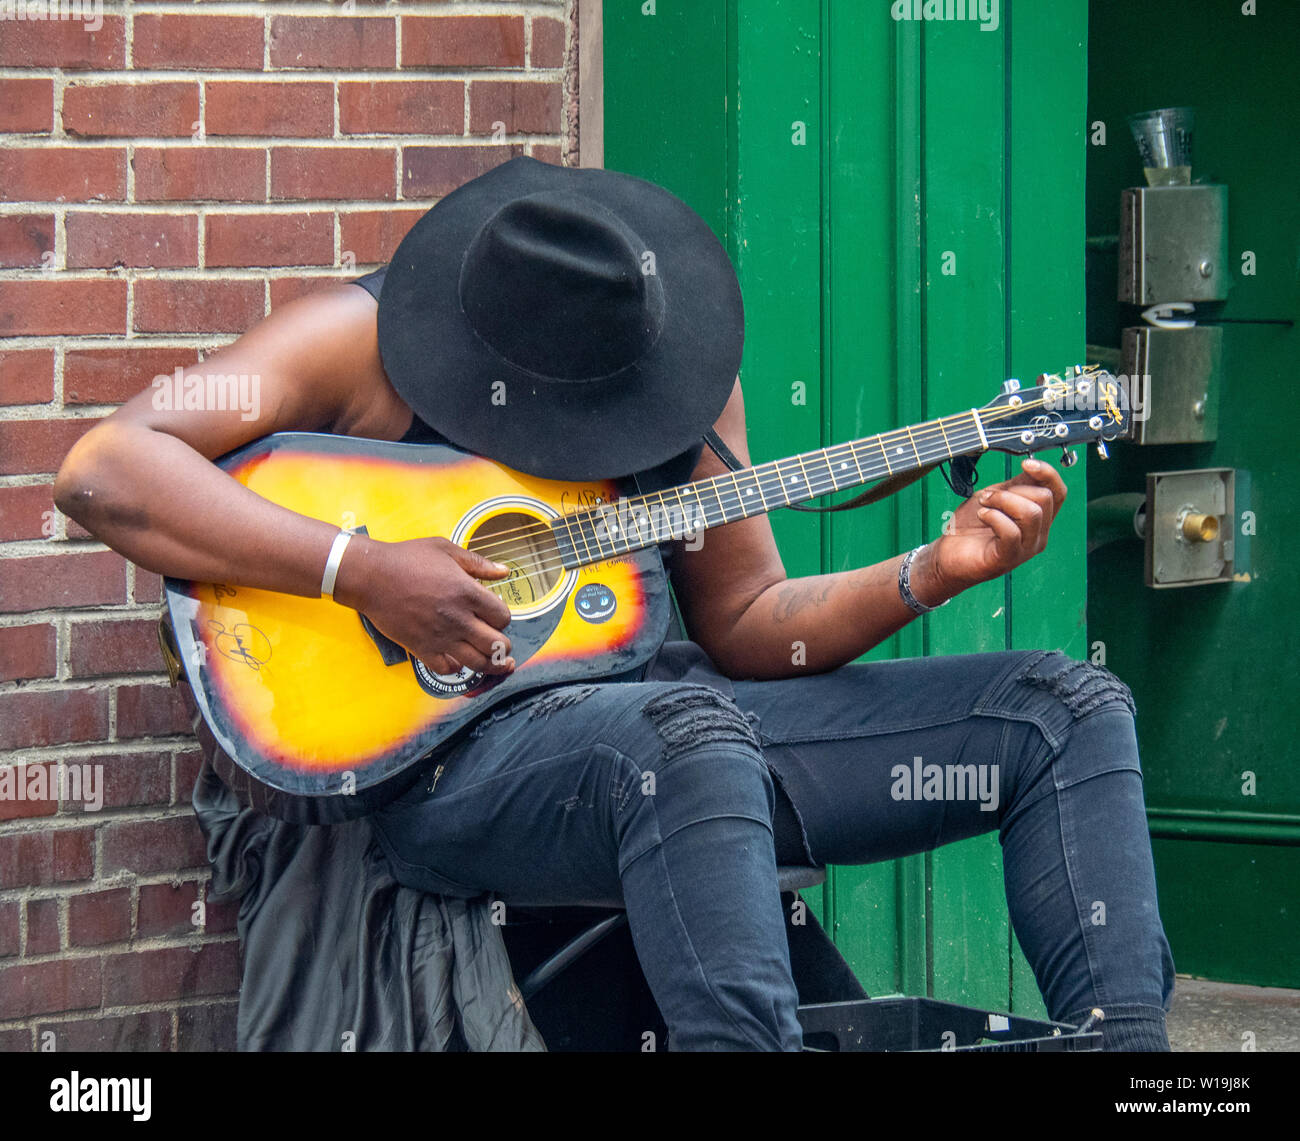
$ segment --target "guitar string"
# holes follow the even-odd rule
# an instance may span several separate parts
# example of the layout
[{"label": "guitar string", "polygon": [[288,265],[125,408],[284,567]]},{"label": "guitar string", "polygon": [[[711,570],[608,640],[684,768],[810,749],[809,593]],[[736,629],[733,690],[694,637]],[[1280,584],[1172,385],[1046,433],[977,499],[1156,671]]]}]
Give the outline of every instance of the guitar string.
[{"label": "guitar string", "polygon": [[[479,553],[498,547],[508,547],[514,537],[524,535],[541,535],[553,530],[552,523],[559,523],[561,519],[546,523],[539,522],[494,533],[480,546],[470,546],[466,548]],[[672,492],[679,492],[690,487],[702,487],[717,494],[721,486],[719,482],[754,471],[762,467],[769,467],[774,470],[768,474],[783,475],[780,466],[796,462],[800,457],[793,456],[750,467],[741,472],[728,473],[687,484],[655,494],[661,497]],[[885,443],[899,443],[905,435],[910,437],[909,430],[905,428],[854,441],[849,441],[820,450],[829,455],[847,448],[857,462],[856,451],[859,446],[869,444],[881,448],[883,454]],[[963,420],[968,413],[962,412],[949,417],[941,417],[934,422],[937,427],[927,428],[924,433],[908,440],[916,451],[914,439],[927,443],[941,435],[946,443],[950,439],[941,424],[946,419]],[[997,415],[991,414],[986,418],[981,416],[981,423],[988,423],[1046,404],[1045,398],[1022,404],[1008,410],[993,410]],[[566,526],[572,523],[581,523],[598,519],[594,512],[587,510],[561,517]],[[977,432],[970,436],[971,429],[963,428],[961,433],[966,435],[965,443],[974,444],[980,437]],[[727,489],[727,494],[735,494],[734,490]],[[954,436],[960,437],[955,427]],[[839,490],[831,487],[830,491]]]},{"label": "guitar string", "polygon": [[[489,551],[508,550],[524,537],[537,538],[554,534],[554,526],[562,522],[569,531],[572,541],[572,525],[576,523],[580,527],[585,523],[599,521],[599,515],[591,511],[583,511],[564,516],[560,519],[545,523],[539,522],[494,533],[477,545],[472,542],[467,545],[467,549],[486,556]],[[711,486],[700,489],[712,492],[722,506],[722,495],[739,495],[738,488],[727,488],[723,485],[728,478],[741,476],[754,471],[761,467],[771,467],[769,475],[782,476],[781,465],[791,463],[798,457],[788,457],[766,464],[756,465],[741,472],[732,473],[699,481],[695,485],[690,484],[656,493],[661,498],[658,504],[645,504],[644,509],[664,506],[663,496],[672,492],[677,492],[680,503],[680,492],[685,488],[707,484]],[[831,459],[835,453],[847,449],[857,463],[856,451],[859,445],[869,442],[874,446],[884,448],[884,444],[892,435],[894,443],[908,433],[903,429],[858,441],[852,441],[822,449],[827,460]],[[920,441],[927,442],[938,434],[942,435],[946,444],[957,438],[960,445],[973,444],[980,439],[979,434],[969,435],[971,429],[963,429],[963,433],[958,433],[955,428],[951,437],[942,429],[942,420],[947,419],[956,419],[964,417],[965,412],[951,417],[942,417],[936,422],[937,428],[927,429],[926,433],[916,436]],[[995,412],[987,417],[981,417],[981,424],[993,424],[996,420],[1006,418],[1040,406],[1046,403],[1045,398],[1031,402],[1026,402],[1012,409]],[[763,484],[755,477],[755,484],[759,489],[761,496]],[[999,440],[1014,438],[1013,435],[999,435]],[[694,496],[698,504],[699,492],[693,491],[689,493]],[[1049,441],[1042,450],[1055,445],[1055,441]],[[592,537],[596,542],[599,550],[599,543],[594,533]],[[950,448],[945,448],[952,454],[964,454],[964,452],[952,453]],[[917,452],[919,459],[919,451],[914,445],[913,450]],[[831,487],[828,491],[839,490]],[[628,553],[615,551],[615,554]],[[820,491],[818,495],[827,493]]]},{"label": "guitar string", "polygon": [[[614,529],[605,531],[603,536],[593,529],[589,540],[583,532],[579,531],[587,555],[591,556],[593,545],[598,558],[581,560],[580,565],[602,561],[607,558],[617,557],[661,542],[688,537],[694,533],[693,529],[681,534],[674,534],[671,529],[665,533],[652,530],[648,539],[645,530],[646,522],[653,528],[657,526],[653,518],[653,510],[642,507],[641,523],[637,521],[636,514],[632,515],[631,526],[624,526],[621,537]],[[536,577],[553,573],[557,574],[567,569],[562,554],[558,559],[552,556],[559,554],[557,547],[549,551],[530,551],[532,571],[519,577]],[[735,497],[736,505],[740,503],[738,486],[733,489],[714,489],[721,510],[725,513],[729,509],[723,501],[723,495]],[[490,550],[508,550],[517,543],[500,543],[494,535],[493,540],[482,547],[469,546],[478,553]],[[1020,432],[993,429],[992,438],[998,443],[1017,438]],[[526,529],[531,537],[540,539],[549,534],[555,536],[548,525],[538,525],[534,528]],[[702,503],[696,500],[705,528],[719,524],[710,522]],[[569,539],[574,548],[574,554],[581,558],[583,552],[579,550],[570,527]],[[529,558],[515,560],[521,565],[529,565]],[[628,535],[634,536],[634,541],[629,545]],[[625,511],[620,518],[627,520],[628,516]],[[611,551],[605,551],[604,545],[611,546]],[[1055,447],[1055,440],[1046,445]],[[588,516],[588,522],[596,517]],[[763,489],[758,484],[761,495]],[[739,521],[735,519],[722,521]]]},{"label": "guitar string", "polygon": [[[566,567],[562,560],[553,560],[548,555],[547,559],[532,562],[529,569],[520,573],[509,580],[500,580],[501,586],[507,581],[527,580],[552,578],[551,584],[546,586],[541,593],[545,593],[566,570],[573,569]],[[622,550],[617,550],[601,559],[592,559],[591,563],[599,562],[609,558],[631,553],[635,550],[644,549],[665,539],[656,539]],[[1017,437],[1019,433],[1014,430],[995,430],[995,437],[999,442]],[[499,583],[485,581],[484,585],[489,589]],[[521,565],[529,565],[526,560],[520,560]]]},{"label": "guitar string", "polygon": [[[477,546],[471,545],[467,548],[479,553],[508,549],[517,542],[511,536],[526,535],[539,538],[549,533],[554,535],[553,523],[537,523],[521,528],[516,528],[512,531],[497,532],[482,544]],[[725,481],[729,476],[714,477],[707,481],[700,481],[700,485],[706,482],[710,485],[707,490],[711,491],[718,500],[719,506],[725,513],[727,509],[723,502],[723,495],[736,496],[739,504],[739,483],[732,488],[725,488]],[[576,522],[579,527],[579,534],[587,548],[587,554],[591,553],[590,545],[581,530],[582,524],[590,522],[594,524],[600,517],[595,513],[588,511],[567,516],[563,519],[566,528],[569,532],[569,539],[573,543],[573,533],[572,524]],[[640,527],[636,526],[638,546],[628,547],[624,550],[619,550],[617,544],[621,541],[625,543],[626,539],[620,540],[606,532],[606,538],[610,545],[614,548],[608,557],[628,553],[632,550],[652,544],[640,542],[644,537]],[[1024,410],[1034,408],[1045,402],[1041,400],[1024,404],[1005,412],[988,417],[987,422],[991,424],[995,419],[1002,419],[1012,415],[1017,415]],[[857,464],[856,452],[851,444],[835,445],[825,450],[828,459],[839,449],[850,448],[854,459]],[[655,506],[661,507],[665,506],[663,496],[668,492],[660,492],[658,504],[651,504],[639,503],[638,507],[650,514]],[[774,470],[768,474],[779,477],[784,474],[780,469],[782,464],[787,464],[791,462],[791,458],[772,462],[771,466]],[[597,554],[605,556],[599,536],[593,528],[590,540],[595,543]],[[1013,438],[1019,433],[1011,433],[999,432],[997,438],[999,442]],[[698,492],[691,492],[695,498],[695,504],[703,515],[704,509]],[[536,564],[540,572],[547,572],[555,569],[556,563],[544,567],[540,564]],[[978,437],[972,435],[964,441],[958,436],[959,441],[963,444],[973,444]],[[762,495],[763,484],[755,478],[755,484]],[[1045,448],[1035,450],[1043,450],[1056,444],[1055,440],[1047,442]],[[679,505],[684,506],[681,502],[680,489],[668,489],[678,492]],[[623,518],[627,518],[627,508],[622,511]],[[729,475],[738,476],[745,473],[729,473]],[[666,538],[675,538],[681,536],[674,536],[670,533]],[[708,524],[707,513],[703,520]],[[558,566],[563,567],[562,557]],[[576,549],[574,542],[575,554],[581,554]],[[839,490],[833,487],[826,490]],[[752,472],[755,468],[745,469]],[[664,538],[652,541],[664,541]],[[933,429],[929,434],[933,437]],[[896,438],[901,433],[895,433]],[[881,435],[880,440],[886,438]],[[805,486],[812,486],[809,482]],[[880,446],[879,440],[876,446]],[[819,495],[826,492],[818,492]],[[835,476],[831,475],[832,481]],[[598,559],[591,561],[602,561]]]}]

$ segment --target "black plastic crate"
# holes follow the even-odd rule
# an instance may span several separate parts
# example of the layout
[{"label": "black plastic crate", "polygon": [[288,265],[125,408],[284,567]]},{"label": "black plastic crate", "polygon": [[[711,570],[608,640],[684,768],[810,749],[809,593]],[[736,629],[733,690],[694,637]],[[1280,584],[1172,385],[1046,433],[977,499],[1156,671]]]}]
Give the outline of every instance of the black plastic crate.
[{"label": "black plastic crate", "polygon": [[839,1052],[882,1051],[1032,1052],[1093,1051],[1100,1050],[1101,1032],[1091,1029],[1081,1032],[1075,1026],[999,1013],[923,997],[896,997],[803,1005],[797,1011],[803,1029],[805,1050]]}]

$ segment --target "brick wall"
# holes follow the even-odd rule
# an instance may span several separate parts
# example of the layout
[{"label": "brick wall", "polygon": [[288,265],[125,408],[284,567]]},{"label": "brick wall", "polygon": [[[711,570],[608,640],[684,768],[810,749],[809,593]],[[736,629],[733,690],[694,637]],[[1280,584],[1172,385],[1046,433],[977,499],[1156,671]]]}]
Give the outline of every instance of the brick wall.
[{"label": "brick wall", "polygon": [[[104,3],[100,29],[79,21],[0,20],[0,388],[0,759],[10,780],[0,806],[0,1049],[199,1049],[232,1047],[239,966],[234,907],[206,904],[207,874],[202,838],[187,804],[199,759],[175,693],[162,680],[154,632],[161,581],[102,547],[53,508],[50,485],[62,457],[82,431],[152,379],[227,343],[277,304],[385,261],[416,217],[457,184],[520,152],[553,162],[572,158],[575,145],[574,0],[480,1],[192,2]],[[84,765],[102,766],[102,807],[94,809],[68,779]],[[66,796],[50,795],[62,762]]]}]

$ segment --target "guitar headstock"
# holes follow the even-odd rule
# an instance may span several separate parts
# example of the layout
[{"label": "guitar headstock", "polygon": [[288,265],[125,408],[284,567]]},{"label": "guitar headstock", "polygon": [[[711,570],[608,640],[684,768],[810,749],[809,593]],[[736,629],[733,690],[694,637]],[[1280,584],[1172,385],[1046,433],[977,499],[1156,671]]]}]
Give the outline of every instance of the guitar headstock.
[{"label": "guitar headstock", "polygon": [[[1075,443],[1096,443],[1100,455],[1105,459],[1107,442],[1131,436],[1134,424],[1128,392],[1114,376],[1099,366],[1073,366],[1061,374],[1043,374],[1034,387],[1022,389],[1016,380],[1005,381],[1002,392],[978,411],[989,448],[1014,454],[1028,454],[1055,446],[1066,447]],[[1073,453],[1067,453],[1066,466],[1074,462]]]}]

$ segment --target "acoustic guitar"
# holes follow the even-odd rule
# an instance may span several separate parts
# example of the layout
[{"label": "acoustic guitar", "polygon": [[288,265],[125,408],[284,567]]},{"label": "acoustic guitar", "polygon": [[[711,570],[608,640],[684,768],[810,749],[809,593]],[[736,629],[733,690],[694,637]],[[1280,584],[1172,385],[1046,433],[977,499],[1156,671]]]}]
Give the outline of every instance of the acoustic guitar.
[{"label": "acoustic guitar", "polygon": [[991,450],[1020,454],[1081,442],[1105,443],[1130,433],[1126,398],[1109,372],[1075,367],[1023,391],[1014,380],[981,408],[644,495],[619,480],[566,482],[535,478],[454,448],[295,432],[270,434],[217,461],[227,474],[273,503],[388,542],[440,534],[511,568],[508,579],[486,585],[505,600],[513,615],[506,632],[517,667],[509,676],[434,672],[353,610],[325,598],[305,598],[237,585],[166,580],[166,603],[174,638],[171,649],[185,672],[208,734],[261,794],[259,806],[289,820],[327,822],[362,815],[402,792],[419,772],[415,763],[492,707],[529,689],[625,676],[647,661],[664,640],[670,617],[669,587],[657,544],[701,538],[704,530],[950,459]]}]

